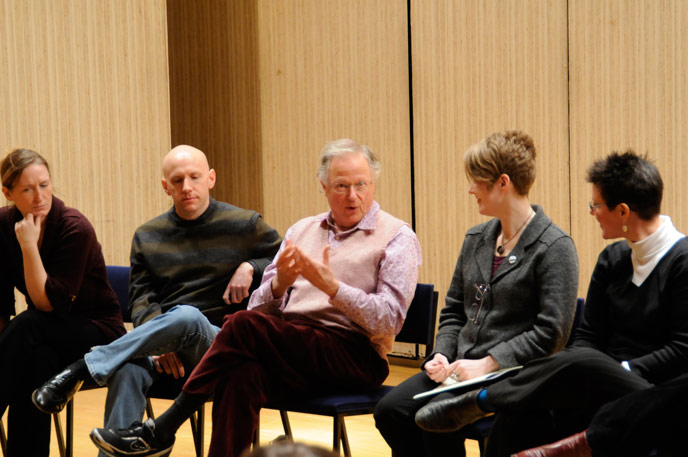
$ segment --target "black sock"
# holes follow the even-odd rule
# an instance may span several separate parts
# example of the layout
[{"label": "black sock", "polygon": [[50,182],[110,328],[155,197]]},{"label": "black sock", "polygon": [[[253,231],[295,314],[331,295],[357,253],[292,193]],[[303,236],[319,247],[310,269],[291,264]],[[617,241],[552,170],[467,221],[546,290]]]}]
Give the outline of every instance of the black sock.
[{"label": "black sock", "polygon": [[157,418],[155,420],[155,428],[154,433],[156,438],[162,442],[170,440],[185,421],[193,415],[210,397],[203,394],[188,394],[181,392],[170,407]]},{"label": "black sock", "polygon": [[71,364],[66,368],[72,371],[77,377],[77,378],[86,382],[95,382],[93,379],[83,358],[81,358]]}]

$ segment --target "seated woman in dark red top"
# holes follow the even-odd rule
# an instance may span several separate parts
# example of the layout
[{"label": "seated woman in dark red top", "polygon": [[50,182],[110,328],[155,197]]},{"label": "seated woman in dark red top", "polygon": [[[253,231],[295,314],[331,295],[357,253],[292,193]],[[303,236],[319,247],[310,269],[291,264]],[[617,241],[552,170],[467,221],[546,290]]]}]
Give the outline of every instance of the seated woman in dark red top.
[{"label": "seated woman in dark red top", "polygon": [[[84,216],[52,195],[52,183],[47,161],[36,152],[25,149],[16,149],[7,155],[0,164],[3,195],[13,204],[0,210],[0,417],[8,407],[8,456],[49,456],[50,416],[39,411],[31,403],[31,392],[66,365],[83,356],[92,346],[106,344],[125,333],[117,298],[108,283],[103,255],[92,226]],[[15,310],[14,288],[25,296],[28,309],[18,314]]]}]

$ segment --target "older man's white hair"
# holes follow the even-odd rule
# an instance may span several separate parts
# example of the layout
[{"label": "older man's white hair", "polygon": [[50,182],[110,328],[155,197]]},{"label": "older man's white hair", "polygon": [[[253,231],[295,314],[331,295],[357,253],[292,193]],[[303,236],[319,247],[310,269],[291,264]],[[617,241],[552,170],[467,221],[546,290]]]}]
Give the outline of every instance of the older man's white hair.
[{"label": "older man's white hair", "polygon": [[345,138],[333,141],[326,144],[321,151],[320,164],[317,174],[318,179],[325,184],[327,183],[328,174],[330,163],[333,158],[349,154],[362,153],[366,158],[370,167],[373,180],[377,180],[380,174],[381,165],[376,156],[368,146],[360,144],[350,139]]}]

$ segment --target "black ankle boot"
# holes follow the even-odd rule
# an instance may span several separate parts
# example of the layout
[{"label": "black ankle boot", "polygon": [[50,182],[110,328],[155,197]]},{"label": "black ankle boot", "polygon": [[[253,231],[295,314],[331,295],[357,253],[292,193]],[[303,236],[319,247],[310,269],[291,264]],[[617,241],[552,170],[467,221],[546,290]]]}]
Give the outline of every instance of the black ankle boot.
[{"label": "black ankle boot", "polygon": [[85,377],[91,377],[87,369],[84,360],[80,360],[68,366],[66,369],[54,376],[33,392],[32,396],[32,400],[35,406],[40,410],[49,414],[60,412],[82,386]]}]

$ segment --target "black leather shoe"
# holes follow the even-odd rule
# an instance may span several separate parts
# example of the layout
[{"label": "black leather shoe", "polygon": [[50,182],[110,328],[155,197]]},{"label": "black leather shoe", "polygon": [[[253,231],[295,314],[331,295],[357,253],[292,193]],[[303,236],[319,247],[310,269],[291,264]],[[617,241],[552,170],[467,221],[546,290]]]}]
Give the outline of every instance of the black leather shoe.
[{"label": "black leather shoe", "polygon": [[430,403],[418,410],[415,417],[416,424],[423,430],[434,432],[452,432],[460,429],[492,413],[486,412],[479,408],[476,401],[479,390],[475,390],[455,397]]},{"label": "black leather shoe", "polygon": [[35,406],[44,413],[50,414],[60,412],[82,386],[83,382],[70,367],[54,376],[33,392],[32,396],[32,400]]}]

